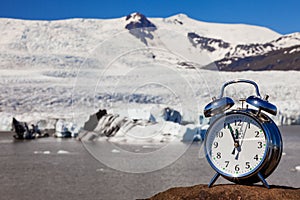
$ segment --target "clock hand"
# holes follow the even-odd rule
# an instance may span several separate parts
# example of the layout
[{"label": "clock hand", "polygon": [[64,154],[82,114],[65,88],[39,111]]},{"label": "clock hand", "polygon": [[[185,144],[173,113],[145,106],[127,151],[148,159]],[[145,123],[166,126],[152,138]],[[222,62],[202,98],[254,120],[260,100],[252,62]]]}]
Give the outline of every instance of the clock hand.
[{"label": "clock hand", "polygon": [[235,143],[236,143],[236,139],[234,135],[234,132],[232,128],[228,122],[228,127],[229,129],[234,142]]},{"label": "clock hand", "polygon": [[235,129],[235,134],[234,138],[235,138],[234,148],[232,152],[232,155],[236,154],[235,153],[236,148],[239,152],[240,149],[240,146],[238,138],[239,138],[239,133],[237,129]]},{"label": "clock hand", "polygon": [[236,142],[240,142],[238,141],[239,137],[239,132],[236,128],[235,130],[235,138]]},{"label": "clock hand", "polygon": [[240,151],[241,151],[241,147],[239,146],[238,145],[237,150],[238,152],[235,158],[235,160],[238,160]]},{"label": "clock hand", "polygon": [[243,143],[246,131],[248,126],[247,125],[243,133],[242,138],[239,145],[237,149],[238,151],[237,155],[236,155],[235,159],[238,160],[239,154],[241,150],[241,147]]},{"label": "clock hand", "polygon": [[238,145],[238,143],[237,139],[234,134],[234,132],[232,128],[228,122],[228,127],[229,129],[234,142],[234,148],[232,152],[233,156],[235,154],[235,150]]},{"label": "clock hand", "polygon": [[232,153],[233,156],[235,154],[235,150],[236,148],[234,146]]},{"label": "clock hand", "polygon": [[246,127],[243,133],[242,138],[240,144],[240,146],[242,146],[244,139],[246,131],[248,126],[246,124]]}]

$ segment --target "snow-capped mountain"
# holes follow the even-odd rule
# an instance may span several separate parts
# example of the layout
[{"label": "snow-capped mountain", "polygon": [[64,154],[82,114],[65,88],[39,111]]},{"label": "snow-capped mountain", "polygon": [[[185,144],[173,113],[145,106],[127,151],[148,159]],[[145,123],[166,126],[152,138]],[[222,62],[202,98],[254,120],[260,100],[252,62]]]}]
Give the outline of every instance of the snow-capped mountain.
[{"label": "snow-capped mountain", "polygon": [[263,53],[250,56],[230,57],[226,57],[223,59],[214,62],[214,66],[209,65],[205,68],[209,69],[213,69],[217,65],[219,70],[226,71],[242,71],[251,70],[255,71],[270,70],[300,70],[300,45],[284,48],[275,48],[272,50],[263,52]]},{"label": "snow-capped mountain", "polygon": [[[245,58],[254,57],[261,55],[265,55],[270,52],[292,47],[300,44],[300,33],[296,33],[287,35],[281,35],[267,28],[255,26],[239,24],[221,24],[202,22],[191,19],[185,15],[181,14],[166,18],[148,18],[140,13],[134,13],[122,18],[106,20],[90,19],[76,19],[53,21],[30,21],[10,19],[0,19],[1,34],[0,43],[0,66],[3,68],[50,65],[53,66],[80,66],[88,55],[102,42],[112,37],[127,30],[132,35],[146,46],[161,48],[167,46],[172,46],[180,45],[181,47],[170,48],[171,51],[180,51],[189,54],[188,58],[198,61],[197,57],[205,56],[210,58],[204,61],[203,58],[201,65],[207,65],[214,62],[222,69],[226,69],[226,64]],[[164,35],[169,36],[169,43],[162,40]],[[173,32],[183,37],[177,38],[171,34]],[[265,66],[261,66],[260,69],[269,69]],[[231,70],[240,70],[237,66]],[[135,40],[131,36],[127,40]],[[116,45],[122,47],[122,43]],[[176,61],[180,63],[183,61]],[[283,69],[290,69],[286,67]]]},{"label": "snow-capped mountain", "polygon": [[[189,108],[190,113],[199,115],[202,111],[198,110],[206,105],[212,95],[218,95],[220,86],[227,80],[238,78],[247,78],[255,80],[261,85],[269,90],[268,94],[275,98],[275,102],[280,102],[280,110],[285,119],[299,120],[298,105],[300,95],[298,89],[299,72],[251,72],[255,70],[299,70],[299,60],[300,33],[281,35],[267,28],[241,24],[222,24],[203,22],[192,19],[182,13],[168,18],[148,18],[140,13],[133,13],[127,16],[116,19],[73,19],[53,21],[35,21],[0,18],[0,113],[0,122],[5,123],[10,120],[11,116],[19,116],[19,120],[27,121],[45,118],[53,120],[59,118],[70,118],[75,108],[82,121],[93,112],[94,107],[107,109],[119,107],[125,107],[132,104],[138,104],[140,108],[145,104],[167,106],[177,108],[182,104],[192,100],[188,105],[198,105],[197,108]],[[237,73],[227,72],[217,73],[208,69],[231,71],[250,71]],[[184,119],[191,115],[183,114]],[[290,92],[291,88],[296,88],[294,92]],[[145,85],[144,81],[148,81],[149,85]],[[242,90],[239,94],[246,95]],[[274,79],[278,80],[270,85]],[[288,75],[289,81],[285,80]]]}]

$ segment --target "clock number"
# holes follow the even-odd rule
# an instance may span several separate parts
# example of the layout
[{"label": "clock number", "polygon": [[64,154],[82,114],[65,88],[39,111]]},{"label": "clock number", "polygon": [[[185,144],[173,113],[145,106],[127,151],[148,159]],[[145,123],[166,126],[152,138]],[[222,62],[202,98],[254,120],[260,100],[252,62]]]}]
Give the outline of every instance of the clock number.
[{"label": "clock number", "polygon": [[218,158],[216,159],[220,159],[221,158],[221,154],[222,153],[218,152],[216,157]]},{"label": "clock number", "polygon": [[230,123],[224,123],[224,129],[228,128],[229,130],[230,128]]},{"label": "clock number", "polygon": [[249,169],[250,167],[250,162],[246,162],[246,166],[245,169]]},{"label": "clock number", "polygon": [[259,131],[255,131],[255,137],[259,137]]},{"label": "clock number", "polygon": [[219,133],[218,131],[217,137],[222,138],[223,136],[223,132],[221,130]]},{"label": "clock number", "polygon": [[229,163],[229,161],[225,161],[226,165],[225,167],[228,167]]},{"label": "clock number", "polygon": [[215,149],[216,148],[218,147],[218,142],[214,142],[213,144]]},{"label": "clock number", "polygon": [[242,126],[242,120],[238,120],[239,124],[238,122],[237,126]]},{"label": "clock number", "polygon": [[248,122],[248,129],[250,129],[250,124],[252,123]]},{"label": "clock number", "polygon": [[235,167],[235,171],[239,171],[240,170],[239,165],[236,165]]},{"label": "clock number", "polygon": [[258,155],[255,155],[254,159],[257,161],[258,161]]},{"label": "clock number", "polygon": [[234,125],[237,126],[242,126],[242,120],[234,120]]},{"label": "clock number", "polygon": [[258,149],[261,149],[262,147],[262,142],[258,142]]}]

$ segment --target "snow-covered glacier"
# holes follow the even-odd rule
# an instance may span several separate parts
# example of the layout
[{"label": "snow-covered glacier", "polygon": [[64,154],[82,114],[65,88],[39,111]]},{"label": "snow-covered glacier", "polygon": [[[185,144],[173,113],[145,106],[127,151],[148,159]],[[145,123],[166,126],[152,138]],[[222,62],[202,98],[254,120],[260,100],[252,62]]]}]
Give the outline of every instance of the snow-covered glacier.
[{"label": "snow-covered glacier", "polygon": [[[9,19],[0,19],[0,45],[0,129],[5,130],[10,129],[10,123],[13,116],[22,121],[35,122],[39,120],[53,121],[61,119],[83,125],[90,115],[100,108],[107,109],[109,113],[133,117],[134,109],[144,110],[155,113],[158,108],[171,107],[181,112],[185,121],[198,125],[205,105],[210,101],[213,96],[218,96],[223,83],[229,80],[239,78],[250,79],[258,83],[261,89],[261,93],[270,95],[270,101],[278,107],[279,115],[273,119],[279,124],[286,124],[299,123],[300,97],[299,85],[300,71],[266,71],[222,72],[215,70],[203,70],[202,66],[229,55],[240,56],[248,55],[244,48],[239,51],[239,45],[254,47],[250,44],[264,44],[270,42],[273,46],[257,50],[254,54],[295,45],[299,45],[299,33],[283,36],[267,28],[240,24],[218,24],[196,21],[182,14],[163,19],[159,18],[147,18],[156,27],[148,29],[143,26],[145,16],[135,13],[126,17],[108,20],[92,19],[76,19],[53,21],[32,21]],[[238,99],[254,94],[252,88],[243,85],[227,88],[226,95],[234,97],[238,105]],[[127,29],[129,23],[133,23],[133,27],[142,28],[137,32],[133,32]],[[138,38],[136,33],[141,34]]]}]

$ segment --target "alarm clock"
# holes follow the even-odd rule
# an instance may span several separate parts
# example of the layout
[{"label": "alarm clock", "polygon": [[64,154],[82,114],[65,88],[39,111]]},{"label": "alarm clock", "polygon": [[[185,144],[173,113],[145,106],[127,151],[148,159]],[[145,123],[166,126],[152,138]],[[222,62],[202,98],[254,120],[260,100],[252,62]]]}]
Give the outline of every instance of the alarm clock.
[{"label": "alarm clock", "polygon": [[[206,157],[209,163],[216,173],[208,185],[209,188],[213,185],[220,175],[230,181],[239,184],[251,185],[261,181],[265,187],[270,188],[266,180],[267,177],[275,170],[279,163],[281,158],[283,145],[281,135],[277,126],[271,118],[266,113],[273,115],[277,115],[277,109],[275,105],[271,104],[268,100],[269,96],[261,97],[257,83],[250,80],[240,79],[227,82],[222,86],[219,98],[214,98],[204,109],[204,117],[210,117],[211,122],[205,136],[204,145]],[[224,97],[224,91],[227,86],[236,83],[248,83],[255,87],[256,94],[245,99],[241,99],[242,105],[240,108],[232,109],[235,103],[230,97]],[[246,101],[246,106],[244,106]]]}]

